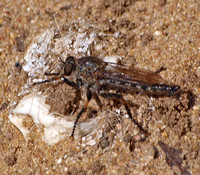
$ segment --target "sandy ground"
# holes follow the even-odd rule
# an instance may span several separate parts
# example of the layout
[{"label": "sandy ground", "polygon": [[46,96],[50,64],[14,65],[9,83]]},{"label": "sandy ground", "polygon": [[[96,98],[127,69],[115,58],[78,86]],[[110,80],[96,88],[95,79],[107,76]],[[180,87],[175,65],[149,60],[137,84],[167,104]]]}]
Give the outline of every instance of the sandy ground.
[{"label": "sandy ground", "polygon": [[[153,1],[149,0],[145,1],[124,0],[118,1],[83,0],[71,1],[25,1],[21,0],[13,1],[1,0],[0,5],[0,104],[0,174],[127,174],[200,174],[200,102],[199,98],[200,90],[200,2],[184,0],[180,1],[160,0]],[[20,131],[9,121],[8,116],[23,96],[25,87],[26,93],[34,90],[25,86],[31,77],[20,67],[26,64],[24,57],[29,47],[36,37],[42,33],[53,29],[54,35],[45,57],[50,68],[58,63],[58,55],[63,58],[72,55],[78,58],[84,55],[103,57],[111,55],[117,55],[121,57],[121,64],[139,67],[155,71],[164,66],[167,70],[160,73],[162,77],[170,82],[181,86],[182,93],[175,97],[149,97],[136,94],[125,95],[133,115],[150,134],[144,141],[142,135],[136,126],[127,118],[122,117],[126,114],[123,106],[114,100],[101,99],[103,104],[103,109],[99,110],[98,105],[92,101],[87,111],[80,121],[87,120],[92,117],[101,117],[97,131],[102,130],[102,138],[97,137],[96,133],[90,134],[97,144],[91,146],[83,143],[83,139],[77,138],[73,141],[67,138],[53,146],[47,145],[42,139],[43,127],[35,125],[30,117],[24,124],[31,129],[28,141],[26,141]],[[74,121],[79,108],[84,104],[85,96],[78,107],[75,90],[65,84],[46,84],[37,87],[39,91],[48,96],[48,103],[52,106],[51,110],[64,115],[69,115],[75,110],[74,116],[70,119]],[[78,51],[73,48],[62,47],[54,41],[70,35],[75,38],[81,33],[85,33],[88,37],[95,33],[95,39],[86,50]],[[37,78],[43,78],[42,74]],[[120,111],[118,116],[116,110]],[[19,64],[15,65],[18,60]]]}]

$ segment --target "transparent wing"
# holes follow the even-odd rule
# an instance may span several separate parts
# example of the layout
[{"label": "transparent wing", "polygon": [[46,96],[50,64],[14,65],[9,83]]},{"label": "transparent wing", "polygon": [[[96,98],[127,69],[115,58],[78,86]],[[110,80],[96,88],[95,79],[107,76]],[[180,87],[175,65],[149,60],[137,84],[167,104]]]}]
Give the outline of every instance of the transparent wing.
[{"label": "transparent wing", "polygon": [[157,84],[161,84],[165,83],[164,79],[158,74],[154,72],[138,68],[130,67],[124,67],[112,64],[107,64],[107,65],[104,70],[102,75],[104,76],[101,78],[105,77],[110,79],[121,80],[131,82],[137,82],[141,84],[153,85]]}]

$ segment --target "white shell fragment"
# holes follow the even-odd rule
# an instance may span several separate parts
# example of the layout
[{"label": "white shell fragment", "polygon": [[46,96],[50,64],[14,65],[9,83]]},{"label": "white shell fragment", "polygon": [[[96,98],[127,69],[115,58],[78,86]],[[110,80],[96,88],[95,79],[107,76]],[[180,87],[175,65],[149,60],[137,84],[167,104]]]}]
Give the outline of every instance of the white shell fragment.
[{"label": "white shell fragment", "polygon": [[[35,124],[38,125],[40,124],[44,126],[44,134],[43,139],[47,144],[52,145],[53,145],[66,138],[70,136],[74,123],[74,121],[69,121],[64,117],[56,116],[52,113],[49,113],[50,106],[46,104],[45,103],[45,96],[33,94],[29,94],[22,99],[9,117],[10,121],[21,131],[27,141],[28,137],[30,131],[22,124],[23,120],[26,120],[27,115],[31,116]],[[76,134],[86,134],[90,133],[96,129],[97,127],[97,119],[93,119],[92,121],[86,122],[78,123],[76,130]]]},{"label": "white shell fragment", "polygon": [[121,56],[115,55],[111,56],[108,56],[104,57],[104,62],[106,62],[116,64],[121,60]]},{"label": "white shell fragment", "polygon": [[48,66],[46,66],[48,59],[45,59],[47,56],[50,50],[49,45],[54,36],[54,31],[52,28],[51,30],[47,30],[41,34],[37,36],[27,50],[25,55],[24,59],[26,62],[26,63],[23,67],[24,71],[28,73],[29,76],[36,76],[37,73],[40,74],[44,72],[48,69]]},{"label": "white shell fragment", "polygon": [[12,123],[20,130],[26,140],[27,140],[29,132],[30,132],[27,128],[23,126],[23,118],[26,116],[20,115],[22,116],[18,116],[17,114],[15,115],[9,115],[9,118]]}]

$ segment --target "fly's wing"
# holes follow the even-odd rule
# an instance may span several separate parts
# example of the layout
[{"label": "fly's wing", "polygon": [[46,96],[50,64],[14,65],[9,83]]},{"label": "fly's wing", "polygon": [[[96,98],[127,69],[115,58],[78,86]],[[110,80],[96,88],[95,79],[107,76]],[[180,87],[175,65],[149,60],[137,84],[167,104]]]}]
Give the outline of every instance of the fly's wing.
[{"label": "fly's wing", "polygon": [[119,80],[130,82],[134,82],[142,84],[151,85],[161,84],[165,83],[164,79],[158,74],[151,71],[141,69],[132,67],[123,67],[116,65],[107,64],[107,65],[104,70],[103,75],[103,77],[111,79]]}]

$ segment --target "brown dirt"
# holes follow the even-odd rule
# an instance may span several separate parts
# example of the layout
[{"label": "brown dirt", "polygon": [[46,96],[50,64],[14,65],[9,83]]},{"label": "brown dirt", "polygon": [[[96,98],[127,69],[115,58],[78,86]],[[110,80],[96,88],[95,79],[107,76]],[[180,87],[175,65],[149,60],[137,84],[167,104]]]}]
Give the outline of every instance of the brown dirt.
[{"label": "brown dirt", "polygon": [[[198,174],[200,170],[200,83],[200,59],[199,55],[200,47],[200,4],[196,1],[168,1],[163,0],[149,1],[120,0],[116,1],[85,0],[69,1],[62,0],[54,2],[48,1],[34,1],[26,2],[22,0],[10,2],[2,0],[0,4],[0,78],[1,82],[0,91],[0,174],[143,174],[182,174],[177,164],[171,168],[166,162],[164,151],[158,146],[158,141],[162,141],[172,147],[181,151],[182,162],[181,166],[192,174]],[[104,105],[102,111],[98,111],[98,106],[92,102],[82,120],[86,120],[92,116],[108,116],[109,120],[103,117],[99,124],[99,128],[103,128],[103,136],[95,146],[82,146],[81,140],[72,141],[68,139],[64,140],[53,146],[49,146],[42,141],[41,134],[35,126],[31,131],[30,138],[27,143],[18,129],[9,121],[8,116],[10,112],[21,98],[18,94],[26,83],[28,76],[19,65],[15,66],[17,60],[23,67],[24,61],[24,55],[33,38],[48,28],[59,28],[57,38],[60,34],[66,34],[67,30],[72,23],[80,18],[85,20],[85,31],[91,32],[95,30],[106,34],[120,33],[120,37],[116,38],[100,36],[97,42],[106,44],[99,52],[90,47],[91,55],[97,56],[118,55],[122,56],[122,64],[131,65],[155,71],[164,66],[168,70],[161,72],[162,77],[180,86],[184,92],[178,97],[165,97],[153,98],[137,95],[125,95],[134,116],[151,135],[145,141],[141,140],[138,128],[125,118],[120,118],[120,123],[116,119],[114,111],[119,108],[121,116],[125,115],[124,107],[112,100],[101,99]],[[75,108],[75,115],[84,103],[85,98],[77,105],[75,91],[64,84],[52,85],[47,84],[39,87],[49,98],[48,103],[52,106],[51,110],[66,115],[71,113]],[[88,27],[88,23],[98,26]],[[74,27],[75,36],[78,30]],[[78,57],[82,54],[74,55],[72,51],[71,54]],[[49,87],[48,91],[44,91]]]}]

